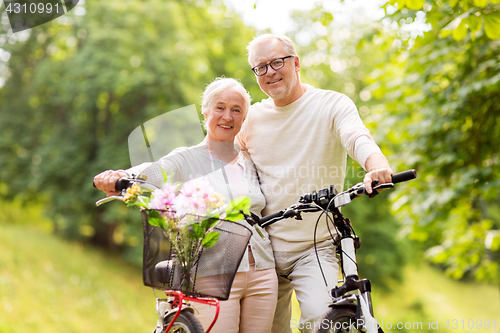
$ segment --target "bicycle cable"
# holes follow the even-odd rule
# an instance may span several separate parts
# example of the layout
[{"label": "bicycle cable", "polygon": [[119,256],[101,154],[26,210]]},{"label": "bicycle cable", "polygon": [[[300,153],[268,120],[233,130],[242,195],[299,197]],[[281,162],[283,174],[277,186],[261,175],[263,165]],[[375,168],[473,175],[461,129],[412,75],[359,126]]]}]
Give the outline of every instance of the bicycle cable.
[{"label": "bicycle cable", "polygon": [[326,287],[328,292],[329,292],[329,288],[328,283],[323,270],[321,264],[317,248],[316,238],[317,234],[317,228],[321,219],[322,215],[325,214],[327,220],[326,222],[328,227],[328,219],[331,218],[328,214],[328,211],[315,203],[314,205],[318,207],[322,212],[321,213],[318,217],[315,226],[313,235],[313,239],[315,254],[322,277],[325,283],[325,287]]},{"label": "bicycle cable", "polygon": [[[340,245],[341,254],[343,254],[355,264],[356,268],[356,270],[360,270],[359,269],[357,262],[352,258],[343,250],[341,246]],[[355,236],[356,234],[349,220],[349,222],[347,225],[350,230]],[[339,231],[339,230],[335,224],[334,219],[333,221],[333,225],[338,235],[340,234]],[[342,273],[344,277],[345,275],[345,273],[343,265],[339,265],[341,266]],[[327,209],[331,204],[333,200],[334,202],[334,198],[332,198],[329,203],[328,202]],[[345,222],[345,217],[340,213],[340,209],[339,211],[340,214],[343,218]],[[327,221],[327,226],[329,230],[330,230],[328,226],[328,219]],[[339,244],[341,240],[340,238],[339,242]],[[328,211],[328,208],[327,210],[324,211]],[[342,255],[341,258],[342,260]]]}]

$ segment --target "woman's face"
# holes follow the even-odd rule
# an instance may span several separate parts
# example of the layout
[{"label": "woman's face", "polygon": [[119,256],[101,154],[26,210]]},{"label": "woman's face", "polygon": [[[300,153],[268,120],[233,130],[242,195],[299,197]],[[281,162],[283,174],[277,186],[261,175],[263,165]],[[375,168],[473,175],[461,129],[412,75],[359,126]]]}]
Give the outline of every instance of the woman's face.
[{"label": "woman's face", "polygon": [[208,134],[208,139],[213,142],[234,142],[234,138],[240,130],[246,114],[245,101],[242,95],[238,92],[232,89],[228,89],[218,93],[218,94],[213,97],[209,105],[209,109],[205,116]]}]

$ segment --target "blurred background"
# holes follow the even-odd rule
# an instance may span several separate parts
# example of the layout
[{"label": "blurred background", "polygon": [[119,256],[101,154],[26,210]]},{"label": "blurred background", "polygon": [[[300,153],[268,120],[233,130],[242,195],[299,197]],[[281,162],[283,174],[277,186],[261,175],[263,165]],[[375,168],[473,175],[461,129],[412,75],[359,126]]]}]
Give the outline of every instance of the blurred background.
[{"label": "blurred background", "polygon": [[[94,202],[104,196],[91,186],[94,175],[108,169],[130,168],[128,137],[140,125],[167,112],[194,104],[199,111],[200,93],[216,76],[238,77],[257,102],[264,98],[246,61],[246,45],[256,34],[264,32],[285,33],[297,43],[303,82],[344,93],[355,102],[362,117],[396,171],[416,168],[418,179],[371,199],[361,198],[344,210],[363,242],[358,254],[361,275],[373,281],[375,315],[380,321],[407,324],[400,332],[500,332],[500,199],[499,195],[500,95],[500,0],[483,0],[344,0],[302,1],[222,0],[81,0],[73,10],[51,22],[15,34],[11,29],[4,4],[0,10],[0,332],[129,332],[152,331],[155,325],[154,292],[141,284],[142,232],[140,213],[117,202],[96,208]],[[348,161],[346,188],[361,180],[364,172],[358,164]],[[293,318],[299,318],[301,312],[296,305]]]}]

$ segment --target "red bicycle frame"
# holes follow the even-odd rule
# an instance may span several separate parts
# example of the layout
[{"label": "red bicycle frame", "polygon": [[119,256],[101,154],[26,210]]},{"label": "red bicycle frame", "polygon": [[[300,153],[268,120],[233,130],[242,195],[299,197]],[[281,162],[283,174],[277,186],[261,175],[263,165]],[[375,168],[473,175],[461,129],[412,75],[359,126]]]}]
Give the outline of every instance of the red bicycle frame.
[{"label": "red bicycle frame", "polygon": [[179,315],[182,310],[182,306],[184,303],[184,299],[190,302],[194,302],[203,304],[216,306],[216,310],[214,318],[211,324],[205,333],[209,333],[213,327],[217,319],[219,314],[220,308],[219,300],[214,298],[202,298],[192,297],[184,295],[181,291],[175,290],[164,290],[166,296],[173,297],[173,302],[171,306],[173,310],[176,306],[179,310],[175,314],[164,332],[168,333],[168,332],[175,322]]}]

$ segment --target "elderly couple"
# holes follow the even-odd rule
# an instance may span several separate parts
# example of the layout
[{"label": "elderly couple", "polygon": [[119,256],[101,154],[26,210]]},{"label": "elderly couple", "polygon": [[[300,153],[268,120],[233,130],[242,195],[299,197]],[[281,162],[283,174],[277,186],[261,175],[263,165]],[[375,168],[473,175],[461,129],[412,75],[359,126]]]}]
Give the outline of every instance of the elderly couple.
[{"label": "elderly couple", "polygon": [[[301,194],[320,189],[334,183],[337,190],[343,188],[347,153],[367,171],[363,181],[370,194],[372,179],[382,183],[391,182],[392,169],[361,120],[353,102],[343,94],[332,91],[317,89],[301,82],[299,73],[300,63],[293,43],[288,37],[266,34],[257,36],[248,46],[248,59],[261,89],[269,98],[250,106],[250,95],[237,80],[226,78],[217,79],[208,86],[203,94],[202,109],[206,121],[207,137],[197,146],[177,149],[158,161],[166,171],[174,170],[177,181],[187,181],[204,166],[222,165],[223,177],[215,171],[209,179],[214,189],[229,199],[243,195],[252,198],[251,211],[259,216],[276,212],[295,203]],[[254,234],[234,281],[229,300],[221,302],[221,313],[213,332],[243,332],[262,333],[290,332],[292,288],[300,305],[302,323],[315,321],[325,313],[331,300],[329,290],[337,284],[338,264],[326,226],[319,227],[318,234],[320,261],[329,285],[325,286],[313,248],[313,227],[318,215],[312,213],[303,215],[303,221],[285,220],[268,227],[266,241]],[[134,168],[124,171],[106,171],[94,177],[96,186],[108,194],[114,194],[114,185],[119,178]],[[199,307],[198,317],[206,330],[211,320],[211,308]],[[241,149],[240,153],[234,149],[235,142]]]}]

